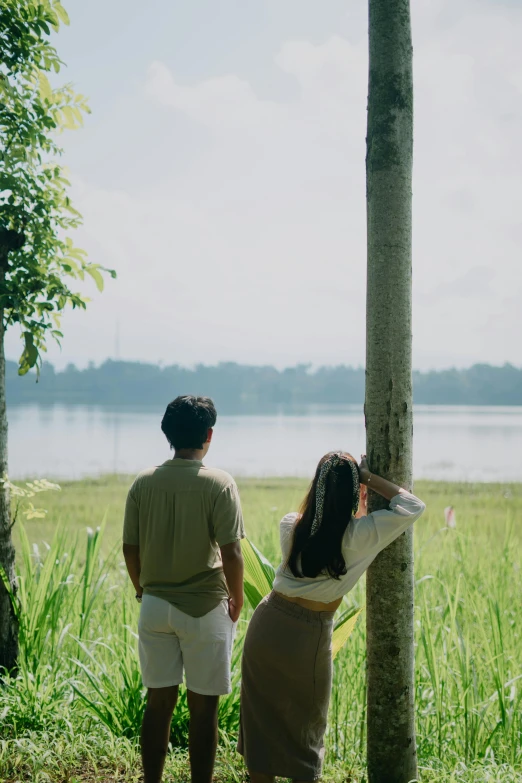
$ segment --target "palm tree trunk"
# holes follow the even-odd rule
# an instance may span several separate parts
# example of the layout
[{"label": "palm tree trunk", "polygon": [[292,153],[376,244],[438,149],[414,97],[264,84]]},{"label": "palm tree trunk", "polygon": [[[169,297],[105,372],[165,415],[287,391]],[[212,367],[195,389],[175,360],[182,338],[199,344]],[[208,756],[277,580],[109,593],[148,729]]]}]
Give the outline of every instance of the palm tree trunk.
[{"label": "palm tree trunk", "polygon": [[[15,668],[18,655],[18,629],[9,594],[6,589],[2,579],[0,579],[0,678],[3,668],[11,671]],[[0,483],[0,566],[3,570],[13,591],[15,590],[15,551],[12,540],[11,529],[10,497],[8,488]],[[4,338],[5,334],[4,317],[4,310],[0,306],[0,478],[8,476],[8,429],[6,407],[5,365]],[[0,247],[0,292],[3,288],[7,261],[7,253]]]},{"label": "palm tree trunk", "polygon": [[[365,409],[368,460],[372,471],[408,488],[412,487],[412,424],[411,309],[411,236],[413,124],[412,48],[409,0],[369,0],[370,56],[367,149],[367,231],[368,239],[366,388]],[[367,573],[367,668],[368,682],[367,743],[369,783],[407,783],[417,777],[414,713],[413,560],[412,535],[409,530],[378,556]],[[380,497],[370,492],[370,511],[385,506]]]}]

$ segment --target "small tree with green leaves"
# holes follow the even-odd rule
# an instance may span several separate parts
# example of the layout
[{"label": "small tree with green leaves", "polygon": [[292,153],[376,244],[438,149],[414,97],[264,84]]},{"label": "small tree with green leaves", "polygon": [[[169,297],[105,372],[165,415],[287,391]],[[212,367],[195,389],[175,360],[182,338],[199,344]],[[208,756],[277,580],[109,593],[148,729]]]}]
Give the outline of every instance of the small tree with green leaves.
[{"label": "small tree with green leaves", "polygon": [[[58,0],[0,0],[0,478],[8,479],[4,336],[7,329],[16,325],[22,336],[22,350],[18,371],[22,376],[34,367],[38,374],[48,339],[61,340],[60,317],[68,307],[84,309],[89,301],[72,287],[88,275],[102,291],[105,273],[115,276],[113,271],[87,261],[85,252],[75,247],[68,233],[80,225],[82,216],[74,209],[68,194],[69,184],[63,168],[57,162],[63,152],[57,141],[62,130],[79,128],[88,106],[84,97],[75,93],[71,84],[53,88],[47,74],[54,80],[63,65],[50,41],[51,33],[58,31],[61,23],[68,24],[66,11]],[[7,590],[0,579],[0,668],[14,669],[18,651],[16,622]],[[5,479],[0,485],[0,566],[11,589],[15,589],[14,552],[11,533],[9,482]]]}]

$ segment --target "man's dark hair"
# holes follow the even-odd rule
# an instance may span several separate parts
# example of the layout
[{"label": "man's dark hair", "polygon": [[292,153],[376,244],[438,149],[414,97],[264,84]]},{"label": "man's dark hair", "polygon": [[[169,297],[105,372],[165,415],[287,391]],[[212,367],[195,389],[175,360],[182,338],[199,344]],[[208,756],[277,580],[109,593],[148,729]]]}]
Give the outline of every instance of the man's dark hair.
[{"label": "man's dark hair", "polygon": [[201,449],[206,441],[208,429],[213,428],[217,418],[217,413],[213,402],[210,398],[190,395],[184,395],[176,398],[168,405],[161,423],[161,428],[169,443],[173,449]]}]

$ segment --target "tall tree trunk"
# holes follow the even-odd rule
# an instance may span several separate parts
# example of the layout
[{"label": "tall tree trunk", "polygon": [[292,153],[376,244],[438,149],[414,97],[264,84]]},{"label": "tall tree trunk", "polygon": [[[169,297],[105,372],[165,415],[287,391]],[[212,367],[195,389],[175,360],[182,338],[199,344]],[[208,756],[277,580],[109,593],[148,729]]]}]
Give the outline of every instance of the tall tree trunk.
[{"label": "tall tree trunk", "polygon": [[[411,235],[413,127],[412,45],[409,0],[369,0],[369,85],[367,151],[367,233],[368,239],[366,388],[365,409],[368,460],[371,470],[407,488],[412,487],[412,378],[411,355]],[[411,529],[378,556],[367,573],[367,669],[368,675],[367,742],[369,783],[407,783],[417,777],[414,704],[413,549]],[[370,511],[386,505],[380,497],[370,492]]]},{"label": "tall tree trunk", "polygon": [[[18,655],[18,628],[10,598],[2,580],[0,578],[0,679],[3,667],[11,671],[15,668]],[[12,540],[11,528],[10,498],[8,488],[1,484],[0,489],[0,565],[3,569],[11,586],[15,591],[15,551]],[[0,477],[8,476],[8,445],[7,441],[8,429],[6,407],[5,366],[4,338],[5,334],[4,321],[4,309],[0,306]],[[7,252],[0,241],[0,292],[3,290],[7,263]]]}]

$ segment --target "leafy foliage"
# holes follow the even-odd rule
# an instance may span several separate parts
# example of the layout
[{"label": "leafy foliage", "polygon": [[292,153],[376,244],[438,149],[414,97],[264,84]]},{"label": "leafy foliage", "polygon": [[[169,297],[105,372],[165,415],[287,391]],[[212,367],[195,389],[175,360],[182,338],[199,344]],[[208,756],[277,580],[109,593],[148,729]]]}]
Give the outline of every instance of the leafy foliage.
[{"label": "leafy foliage", "polygon": [[[8,781],[134,781],[140,779],[139,728],[143,690],[133,671],[139,669],[135,633],[138,609],[119,554],[122,508],[128,487],[128,478],[106,477],[63,485],[62,491],[45,495],[49,513],[45,520],[34,520],[14,528],[19,554],[18,569],[20,609],[26,618],[21,629],[19,674],[0,689],[0,779]],[[521,589],[520,552],[522,485],[441,484],[420,482],[417,489],[429,508],[416,531],[416,644],[415,697],[422,781],[472,783],[515,783],[522,771],[522,684],[520,658]],[[334,782],[365,779],[366,652],[364,623],[359,621],[349,641],[336,656],[326,744],[324,780]],[[307,483],[295,479],[239,481],[247,527],[260,548],[274,563],[279,549],[276,512],[294,508]],[[217,781],[248,780],[235,747],[239,709],[239,658],[252,609],[246,606],[239,624],[234,654],[232,693],[220,701],[219,723],[222,771],[215,776]],[[170,778],[190,780],[186,753],[188,714],[185,694],[182,689],[172,724],[172,750],[167,761]],[[351,612],[364,604],[364,583],[362,579],[352,592],[345,607]],[[459,529],[447,529],[443,511],[450,501],[458,509]],[[107,512],[107,530],[83,532]],[[34,544],[44,538],[51,545]],[[60,541],[66,529],[68,541]]]},{"label": "leafy foliage", "polygon": [[14,524],[20,511],[27,520],[36,519],[43,519],[47,513],[46,509],[35,507],[31,500],[38,493],[50,491],[60,491],[60,486],[45,479],[37,479],[30,482],[26,482],[24,486],[15,485],[6,476],[0,479],[0,488],[8,491],[13,501],[14,508],[13,519]]},{"label": "leafy foliage", "polygon": [[87,262],[85,251],[75,247],[68,233],[80,225],[82,216],[72,205],[68,192],[70,183],[63,168],[56,162],[63,152],[56,139],[61,131],[81,127],[84,113],[89,111],[85,97],[76,93],[71,84],[53,87],[48,75],[58,74],[62,64],[49,39],[52,31],[58,31],[61,23],[68,24],[67,13],[58,0],[0,0],[0,311],[5,328],[16,323],[21,328],[23,347],[18,373],[25,374],[32,367],[39,367],[48,336],[61,341],[60,317],[67,306],[85,309],[88,299],[71,288],[72,282],[91,276],[99,290],[103,290],[103,271],[115,277],[115,272]]}]

